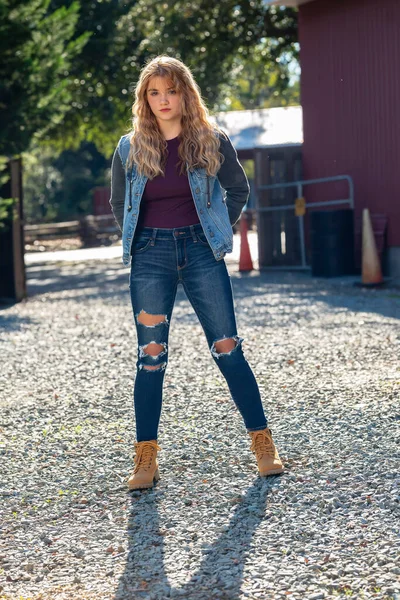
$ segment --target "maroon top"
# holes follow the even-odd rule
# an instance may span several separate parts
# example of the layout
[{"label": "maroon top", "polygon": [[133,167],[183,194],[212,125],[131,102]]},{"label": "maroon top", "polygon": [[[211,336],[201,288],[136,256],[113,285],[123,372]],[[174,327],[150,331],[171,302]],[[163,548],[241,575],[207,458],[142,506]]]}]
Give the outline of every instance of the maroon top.
[{"label": "maroon top", "polygon": [[187,174],[179,175],[179,167],[176,166],[179,160],[178,150],[179,142],[179,135],[171,140],[167,140],[168,150],[168,156],[165,171],[165,176],[157,176],[153,179],[147,181],[141,201],[138,223],[137,227],[172,228],[193,225],[200,222],[197,214],[188,180]]}]

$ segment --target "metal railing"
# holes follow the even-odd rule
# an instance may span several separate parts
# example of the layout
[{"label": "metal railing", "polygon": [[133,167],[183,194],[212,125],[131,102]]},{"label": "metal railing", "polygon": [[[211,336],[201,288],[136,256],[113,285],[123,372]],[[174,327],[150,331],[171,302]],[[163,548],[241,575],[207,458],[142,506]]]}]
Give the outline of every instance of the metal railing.
[{"label": "metal railing", "polygon": [[[305,203],[304,208],[313,208],[323,206],[349,204],[352,210],[354,207],[354,185],[351,176],[346,175],[323,178],[304,180],[299,180],[294,182],[263,185],[258,186],[257,190],[270,190],[284,188],[297,187],[297,197],[302,199],[304,186],[328,182],[341,181],[346,180],[349,186],[349,197],[345,199]],[[304,228],[304,215],[298,215],[301,256],[301,264],[300,268],[309,268],[306,262]],[[262,212],[269,212],[287,210],[292,210],[296,208],[296,204],[261,207],[259,205],[259,195],[256,193],[256,206],[254,210],[258,214]]]}]

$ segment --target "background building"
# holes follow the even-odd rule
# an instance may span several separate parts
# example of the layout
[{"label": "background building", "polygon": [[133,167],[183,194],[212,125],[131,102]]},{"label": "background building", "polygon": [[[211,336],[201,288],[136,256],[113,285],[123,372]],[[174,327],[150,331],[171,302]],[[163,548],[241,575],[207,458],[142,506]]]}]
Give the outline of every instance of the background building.
[{"label": "background building", "polygon": [[[400,64],[400,3],[396,0],[348,0],[340,2],[336,0],[270,0],[269,4],[299,6],[299,31],[301,74],[301,102],[303,110],[303,175],[305,179],[347,174],[353,178],[355,189],[355,215],[358,222],[363,208],[369,208],[372,213],[384,214],[387,218],[387,244],[386,271],[393,276],[400,276]],[[316,196],[320,199],[337,192],[325,186],[311,190],[308,199]]]},{"label": "background building", "polygon": [[[262,185],[302,179],[302,146],[303,138],[301,106],[283,107],[233,111],[216,113],[215,118],[219,126],[228,133],[238,153],[238,157],[245,169],[250,183],[250,197],[246,209],[256,208],[256,197],[260,208],[293,204],[296,194],[296,188],[271,190],[259,189]],[[293,210],[278,210],[274,212],[259,212],[256,216],[257,223],[260,267],[275,267],[298,266],[301,261],[301,247],[299,236],[298,220]]]}]

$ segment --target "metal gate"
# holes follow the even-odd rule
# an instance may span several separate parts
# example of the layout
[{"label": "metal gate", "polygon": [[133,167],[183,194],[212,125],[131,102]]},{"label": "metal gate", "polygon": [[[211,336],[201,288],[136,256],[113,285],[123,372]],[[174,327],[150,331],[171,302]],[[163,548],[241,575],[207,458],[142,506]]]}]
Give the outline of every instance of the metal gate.
[{"label": "metal gate", "polygon": [[[352,178],[346,175],[306,180],[299,180],[287,183],[282,182],[258,186],[256,196],[256,212],[258,236],[259,256],[259,267],[273,269],[289,268],[294,269],[310,269],[307,258],[305,235],[305,220],[307,213],[307,209],[332,206],[347,205],[352,209],[354,208],[354,187]],[[307,202],[304,197],[304,186],[340,181],[347,181],[349,190],[348,197],[343,199]],[[269,240],[264,239],[266,235],[270,235]]]}]

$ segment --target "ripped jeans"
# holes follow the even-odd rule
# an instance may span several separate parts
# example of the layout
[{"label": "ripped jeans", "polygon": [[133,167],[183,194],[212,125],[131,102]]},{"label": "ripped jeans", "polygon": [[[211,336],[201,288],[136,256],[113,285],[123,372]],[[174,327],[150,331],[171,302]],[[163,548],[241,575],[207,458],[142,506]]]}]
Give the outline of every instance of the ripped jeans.
[{"label": "ripped jeans", "polygon": [[231,282],[224,259],[216,261],[200,224],[170,229],[145,227],[135,233],[132,245],[132,260],[129,285],[138,341],[138,347],[134,388],[134,401],[137,442],[156,439],[161,412],[163,383],[168,360],[168,339],[171,320],[178,284],[182,285],[204,331],[212,357],[227,382],[231,396],[241,414],[247,431],[263,430],[267,424],[256,379],[243,353],[242,346],[243,339],[237,333]]}]

